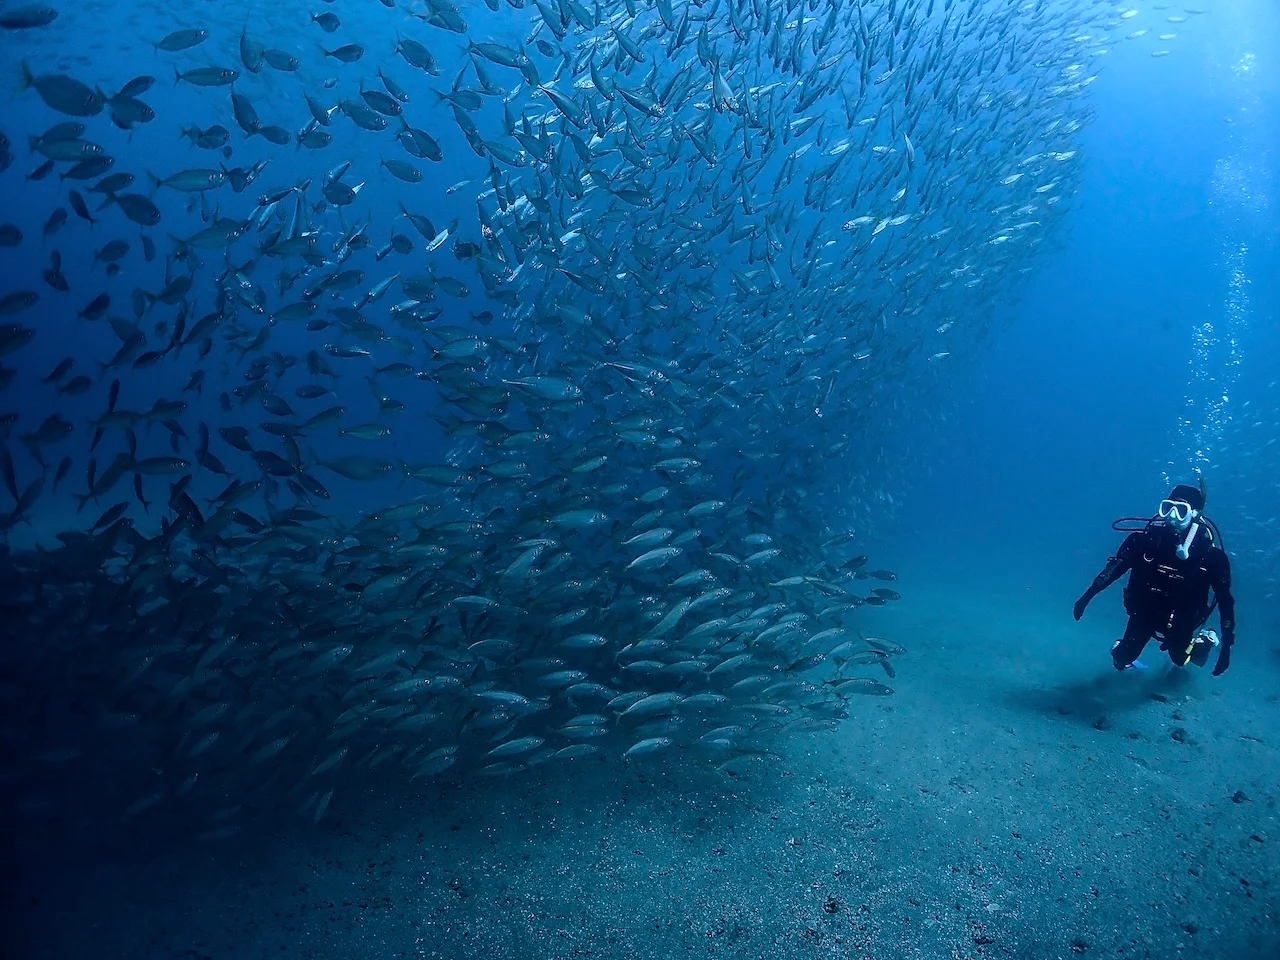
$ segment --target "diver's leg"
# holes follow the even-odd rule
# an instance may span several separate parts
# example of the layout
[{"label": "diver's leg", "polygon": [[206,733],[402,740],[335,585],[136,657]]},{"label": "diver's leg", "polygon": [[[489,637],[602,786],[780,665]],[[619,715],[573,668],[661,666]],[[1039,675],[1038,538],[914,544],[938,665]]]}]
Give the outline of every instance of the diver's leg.
[{"label": "diver's leg", "polygon": [[1173,665],[1180,667],[1186,666],[1190,659],[1194,648],[1195,641],[1192,631],[1185,629],[1179,629],[1175,626],[1166,637],[1165,648]]},{"label": "diver's leg", "polygon": [[1154,632],[1154,625],[1149,619],[1133,614],[1128,620],[1124,635],[1112,650],[1113,664],[1117,670],[1124,670],[1136,660]]}]

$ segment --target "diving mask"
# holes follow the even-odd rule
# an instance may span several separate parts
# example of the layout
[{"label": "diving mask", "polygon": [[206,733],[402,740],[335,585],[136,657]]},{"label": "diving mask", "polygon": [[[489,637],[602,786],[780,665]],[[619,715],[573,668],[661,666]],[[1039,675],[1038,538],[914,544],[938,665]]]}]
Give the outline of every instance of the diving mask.
[{"label": "diving mask", "polygon": [[1181,531],[1189,524],[1195,512],[1187,501],[1166,499],[1160,502],[1159,511],[1159,517],[1168,522],[1177,529]]}]

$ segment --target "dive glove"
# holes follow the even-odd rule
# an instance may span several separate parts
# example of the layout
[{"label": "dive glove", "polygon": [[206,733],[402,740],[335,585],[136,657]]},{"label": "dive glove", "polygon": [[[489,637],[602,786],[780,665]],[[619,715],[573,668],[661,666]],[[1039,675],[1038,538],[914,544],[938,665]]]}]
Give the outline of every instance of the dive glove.
[{"label": "dive glove", "polygon": [[1082,618],[1087,606],[1094,594],[1087,590],[1076,602],[1073,609],[1074,620],[1078,621]]},{"label": "dive glove", "polygon": [[1231,646],[1233,644],[1226,642],[1225,638],[1222,642],[1216,663],[1212,673],[1213,677],[1218,677],[1225,673],[1230,664]]}]

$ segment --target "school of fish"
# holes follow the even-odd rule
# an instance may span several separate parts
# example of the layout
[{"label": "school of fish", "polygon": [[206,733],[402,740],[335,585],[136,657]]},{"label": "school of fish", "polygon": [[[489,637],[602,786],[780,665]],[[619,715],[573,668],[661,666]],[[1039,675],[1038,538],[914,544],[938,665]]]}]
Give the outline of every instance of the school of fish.
[{"label": "school of fish", "polygon": [[855,694],[887,695],[899,646],[858,629],[859,608],[901,599],[857,547],[860,530],[892,501],[887,443],[958,356],[976,350],[1054,235],[1081,177],[1085,92],[1109,46],[1127,36],[1138,11],[1092,0],[536,0],[317,2],[201,13],[140,8],[171,32],[139,37],[126,54],[83,55],[96,9],[7,8],[0,29],[22,64],[0,139],[0,188],[19,201],[0,223],[0,438],[3,442],[4,737],[26,745],[4,779],[34,799],[54,772],[72,770],[129,817],[180,805],[210,839],[237,833],[247,806],[286,802],[318,821],[362,770],[400,770],[406,780],[589,766],[599,756],[681,756],[729,768],[785,749],[787,733],[832,729]]}]

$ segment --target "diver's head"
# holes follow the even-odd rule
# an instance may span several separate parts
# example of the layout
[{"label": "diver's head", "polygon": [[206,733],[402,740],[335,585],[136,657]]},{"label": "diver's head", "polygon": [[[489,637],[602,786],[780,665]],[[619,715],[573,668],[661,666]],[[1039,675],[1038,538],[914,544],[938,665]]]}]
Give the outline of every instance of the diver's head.
[{"label": "diver's head", "polygon": [[1185,533],[1192,523],[1199,517],[1204,504],[1203,496],[1199,488],[1184,484],[1176,485],[1167,498],[1162,501],[1159,507],[1159,517],[1168,525],[1180,534]]}]

